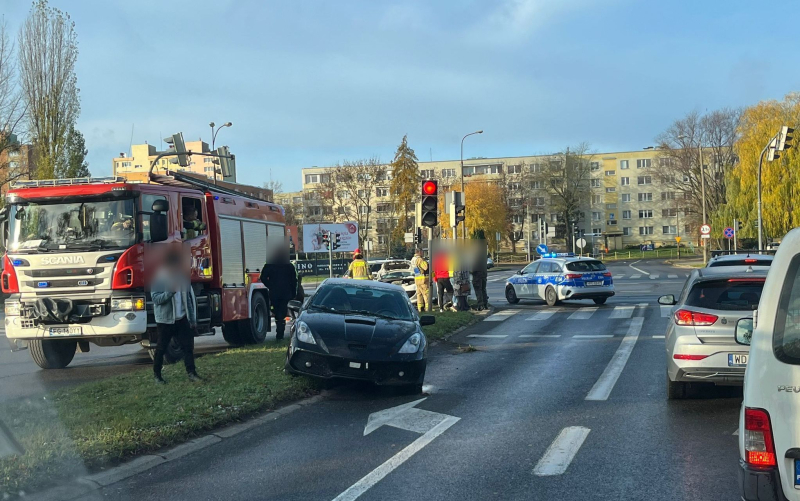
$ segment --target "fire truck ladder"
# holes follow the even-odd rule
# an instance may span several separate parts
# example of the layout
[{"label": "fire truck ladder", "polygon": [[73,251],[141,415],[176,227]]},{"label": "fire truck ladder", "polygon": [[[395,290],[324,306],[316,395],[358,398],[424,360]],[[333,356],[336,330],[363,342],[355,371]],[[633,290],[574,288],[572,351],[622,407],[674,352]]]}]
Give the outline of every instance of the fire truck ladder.
[{"label": "fire truck ladder", "polygon": [[170,185],[170,178],[179,183],[188,185],[209,192],[214,192],[231,195],[244,197],[255,201],[272,203],[273,202],[258,198],[251,194],[244,191],[228,187],[201,179],[199,177],[181,172],[168,170],[164,175],[154,174],[150,173],[150,179],[156,183]]}]

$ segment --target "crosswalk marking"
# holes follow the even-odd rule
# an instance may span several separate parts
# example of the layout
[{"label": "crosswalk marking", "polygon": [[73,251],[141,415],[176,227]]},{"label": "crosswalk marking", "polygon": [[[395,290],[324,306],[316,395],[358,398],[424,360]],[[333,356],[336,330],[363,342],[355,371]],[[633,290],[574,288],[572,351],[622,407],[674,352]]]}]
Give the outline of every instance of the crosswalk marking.
[{"label": "crosswalk marking", "polygon": [[641,278],[642,275],[640,274],[634,274],[629,278],[633,279],[636,279]]},{"label": "crosswalk marking", "polygon": [[517,313],[522,310],[512,309],[503,310],[496,313],[486,318],[484,321],[488,322],[491,321],[500,322],[513,315]]},{"label": "crosswalk marking", "polygon": [[656,274],[654,275],[650,275],[650,277],[648,277],[652,280],[657,279],[661,276]]},{"label": "crosswalk marking", "polygon": [[469,338],[486,338],[497,339],[506,338],[507,336],[508,335],[492,334],[474,334],[466,336]]},{"label": "crosswalk marking", "polygon": [[557,334],[522,334],[517,337],[524,338],[558,338],[562,336],[558,334]]},{"label": "crosswalk marking", "polygon": [[678,278],[678,275],[674,274],[670,274],[669,273],[668,278],[673,279],[674,279]]},{"label": "crosswalk marking", "polygon": [[623,274],[618,274],[620,275],[616,275],[615,278],[620,279],[624,278],[627,275]]},{"label": "crosswalk marking", "polygon": [[526,320],[531,321],[539,321],[546,320],[553,316],[557,312],[561,311],[561,308],[552,308],[540,311],[533,315],[527,318]]},{"label": "crosswalk marking", "polygon": [[609,318],[612,319],[624,319],[631,318],[635,308],[635,306],[617,306],[612,313]]},{"label": "crosswalk marking", "polygon": [[671,315],[672,310],[673,306],[667,305],[660,305],[661,315],[662,318],[670,317]]},{"label": "crosswalk marking", "polygon": [[654,335],[653,334],[652,339],[665,339],[665,336],[663,335]]},{"label": "crosswalk marking", "polygon": [[578,339],[592,339],[605,338],[609,338],[614,337],[614,336],[610,334],[606,335],[596,334],[598,335],[574,335],[573,338]]},{"label": "crosswalk marking", "polygon": [[570,320],[583,320],[588,319],[597,311],[598,307],[589,307],[587,308],[582,308],[572,313],[568,318]]}]

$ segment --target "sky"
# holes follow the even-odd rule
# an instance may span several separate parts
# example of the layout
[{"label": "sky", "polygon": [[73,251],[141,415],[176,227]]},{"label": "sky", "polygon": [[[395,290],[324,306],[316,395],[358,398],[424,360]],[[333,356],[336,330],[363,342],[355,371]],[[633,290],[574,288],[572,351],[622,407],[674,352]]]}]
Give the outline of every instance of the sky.
[{"label": "sky", "polygon": [[[301,189],[301,169],[375,156],[389,163],[404,134],[420,161],[459,159],[461,136],[482,128],[485,133],[466,139],[464,158],[547,154],[586,141],[595,152],[636,150],[653,144],[656,136],[688,111],[745,106],[800,90],[800,65],[792,64],[788,48],[797,27],[791,15],[770,14],[756,1],[523,0],[287,1],[249,0],[50,0],[51,5],[67,12],[75,22],[80,52],[76,69],[82,109],[77,127],[85,134],[92,175],[111,175],[111,158],[144,141],[160,146],[162,138],[182,130],[186,140],[210,140],[209,121],[234,123],[219,133],[216,145],[227,144],[236,157],[239,182],[260,185],[271,179],[282,183],[285,192]],[[30,0],[0,0],[0,14],[14,34],[30,10]]]}]

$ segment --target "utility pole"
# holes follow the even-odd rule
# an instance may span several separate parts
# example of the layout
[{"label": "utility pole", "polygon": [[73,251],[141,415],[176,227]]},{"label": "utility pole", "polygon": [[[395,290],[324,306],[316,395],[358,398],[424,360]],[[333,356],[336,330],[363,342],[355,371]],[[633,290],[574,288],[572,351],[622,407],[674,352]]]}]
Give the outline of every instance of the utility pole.
[{"label": "utility pole", "polygon": [[676,209],[676,215],[677,237],[677,258],[679,261],[680,257],[680,224],[679,215],[680,209],[678,206]]},{"label": "utility pole", "polygon": [[328,233],[329,245],[329,277],[333,279],[333,265],[332,267],[333,259],[333,255],[334,239],[333,234],[329,229]]},{"label": "utility pole", "polygon": [[734,217],[733,224],[733,248],[734,252],[737,251],[737,232],[738,228],[737,223],[737,221]]},{"label": "utility pole", "polygon": [[[707,225],[706,210],[705,180],[703,160],[702,140],[698,140],[699,154],[701,186],[702,212],[703,225]],[[706,265],[708,261],[707,255],[709,239],[704,239],[703,246],[703,261]]]}]

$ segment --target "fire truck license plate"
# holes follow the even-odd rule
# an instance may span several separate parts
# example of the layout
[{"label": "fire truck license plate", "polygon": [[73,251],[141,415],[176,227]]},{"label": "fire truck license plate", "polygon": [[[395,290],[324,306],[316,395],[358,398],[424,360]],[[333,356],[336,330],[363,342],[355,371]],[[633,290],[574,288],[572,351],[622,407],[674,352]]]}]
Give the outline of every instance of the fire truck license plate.
[{"label": "fire truck license plate", "polygon": [[63,336],[82,335],[82,327],[50,327],[49,330],[49,336]]}]

